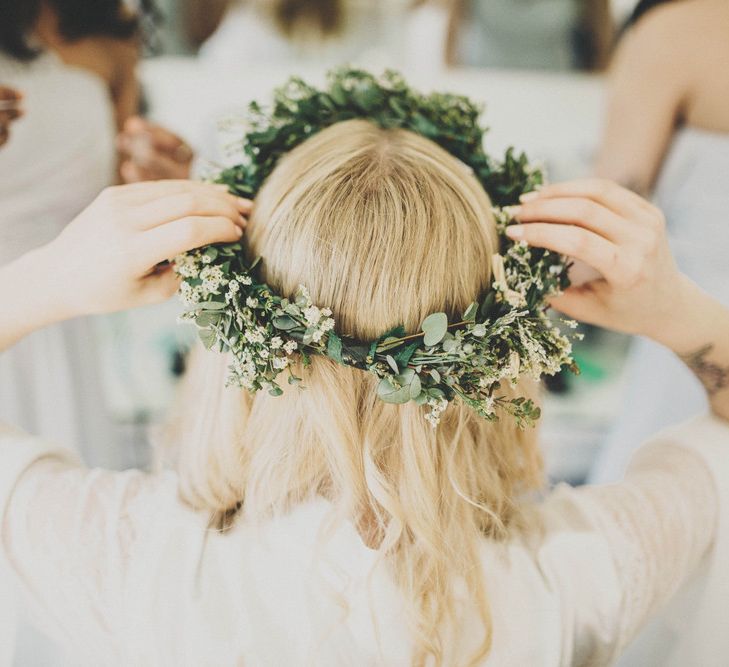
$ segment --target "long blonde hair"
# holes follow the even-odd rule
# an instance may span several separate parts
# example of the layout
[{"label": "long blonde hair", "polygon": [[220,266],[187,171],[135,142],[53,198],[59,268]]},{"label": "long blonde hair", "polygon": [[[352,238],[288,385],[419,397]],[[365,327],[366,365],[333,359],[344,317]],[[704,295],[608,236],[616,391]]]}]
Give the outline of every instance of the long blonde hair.
[{"label": "long blonde hair", "polygon": [[[225,521],[239,515],[246,521],[258,521],[318,495],[331,500],[336,520],[352,520],[366,543],[380,551],[409,605],[417,664],[447,662],[458,642],[459,614],[454,589],[468,590],[483,623],[484,636],[470,664],[479,663],[490,651],[492,625],[478,550],[483,537],[504,538],[518,513],[518,496],[542,483],[541,461],[531,432],[519,430],[509,417],[490,424],[459,403],[450,404],[436,430],[426,422],[421,406],[384,404],[376,396],[374,376],[322,357],[314,358],[310,367],[301,371],[306,390],[287,386],[281,398],[224,388],[225,356],[205,352],[190,369],[177,423],[177,465],[183,499]],[[496,248],[496,234],[487,194],[465,166],[429,140],[402,129],[383,130],[363,120],[350,120],[325,129],[285,156],[259,193],[247,238],[254,254],[262,256],[266,280],[281,294],[291,294],[300,283],[308,287],[315,303],[331,308],[339,330],[362,340],[373,339],[399,323],[414,332],[427,314],[441,310],[458,315],[490,282],[490,259]],[[504,386],[502,393],[509,396],[516,390]]]}]

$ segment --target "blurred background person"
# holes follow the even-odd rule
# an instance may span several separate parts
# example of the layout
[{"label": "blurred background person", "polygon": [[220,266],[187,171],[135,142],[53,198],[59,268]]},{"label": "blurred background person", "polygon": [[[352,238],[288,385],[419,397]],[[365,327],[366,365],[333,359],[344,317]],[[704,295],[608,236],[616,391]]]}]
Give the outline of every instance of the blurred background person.
[{"label": "blurred background person", "polygon": [[291,64],[305,61],[324,67],[328,67],[372,57],[367,53],[377,52],[377,57],[385,59],[402,57],[402,23],[407,12],[413,4],[411,0],[239,0],[227,3],[219,26],[200,48],[200,58],[209,63],[224,67],[236,66],[241,63],[264,62],[269,66],[276,63]]},{"label": "blurred background person", "polygon": [[613,27],[609,0],[473,0],[450,0],[450,16],[445,56],[447,64],[480,67],[562,70],[581,69],[600,69],[607,63],[613,35]]},{"label": "blurred background person", "polygon": [[[666,214],[673,249],[680,268],[709,293],[729,304],[729,223],[729,67],[729,3],[724,0],[649,0],[639,3],[618,48],[609,78],[607,118],[597,161],[597,174],[616,180],[643,194],[650,194]],[[635,448],[644,436],[706,408],[705,399],[697,383],[678,361],[647,340],[636,340],[627,363],[626,393],[616,424],[592,472],[594,481],[614,481],[621,477]]]},{"label": "blurred background person", "polygon": [[[102,189],[117,180],[114,135],[125,119],[137,111],[139,101],[135,70],[139,50],[138,21],[119,0],[0,0],[0,82],[22,93],[25,116],[13,124],[13,137],[0,150],[0,266],[55,237]],[[129,465],[107,409],[97,354],[97,342],[90,320],[77,319],[35,333],[18,346],[0,355],[0,419],[16,422],[79,452],[91,464],[120,468]],[[57,649],[23,624],[14,663],[22,667],[57,665]],[[8,665],[13,649],[15,623],[4,618],[1,664]],[[10,615],[9,597],[1,595],[3,615]],[[0,110],[0,117],[7,118],[9,112]]]},{"label": "blurred background person", "polygon": [[[350,62],[362,63],[371,68],[395,67],[408,69],[408,62],[418,61],[420,66],[431,71],[442,66],[442,48],[437,44],[427,46],[432,62],[423,62],[422,52],[410,48],[418,39],[408,39],[403,33],[418,34],[425,19],[426,28],[442,14],[443,3],[412,0],[183,0],[167,10],[165,22],[174,21],[183,34],[187,48],[197,53],[199,66],[218,72],[280,68],[283,77],[300,68],[323,70]],[[148,120],[139,117],[128,120],[117,144],[123,156],[121,172],[125,182],[170,178],[184,178],[190,175],[193,167],[193,150],[181,137]]]},{"label": "blurred background person", "polygon": [[[0,153],[0,265],[55,237],[62,226],[116,178],[115,132],[125,118],[137,110],[139,92],[134,73],[138,50],[138,20],[125,9],[122,0],[105,0],[93,3],[77,0],[26,1],[0,0],[0,80],[23,92],[27,115],[16,125],[14,139]],[[80,320],[42,331],[0,358],[0,415],[50,436],[64,444],[77,443],[88,461],[118,466],[120,461],[108,460],[113,450],[91,451],[92,444],[111,440],[96,367],[94,338],[86,322]]]}]

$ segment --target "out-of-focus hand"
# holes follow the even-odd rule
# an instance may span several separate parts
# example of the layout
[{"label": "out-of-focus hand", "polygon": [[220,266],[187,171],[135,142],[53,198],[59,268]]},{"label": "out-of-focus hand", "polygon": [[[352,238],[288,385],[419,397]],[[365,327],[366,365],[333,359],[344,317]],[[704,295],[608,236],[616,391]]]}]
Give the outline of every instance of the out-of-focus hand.
[{"label": "out-of-focus hand", "polygon": [[135,116],[125,122],[123,131],[117,136],[117,145],[122,157],[120,170],[122,178],[126,183],[168,179],[189,179],[193,156],[193,151],[180,137],[162,127],[149,122],[141,117]]},{"label": "out-of-focus hand", "polygon": [[23,115],[22,102],[22,94],[15,89],[0,85],[0,146],[4,145],[8,140],[10,135],[10,124]]},{"label": "out-of-focus hand", "polygon": [[546,186],[538,192],[525,195],[514,217],[523,224],[507,228],[507,234],[515,240],[522,240],[533,246],[546,248],[575,258],[595,270],[599,276],[566,290],[563,295],[552,300],[553,307],[573,318],[619,331],[661,339],[661,332],[677,318],[689,314],[681,312],[682,298],[692,293],[692,284],[677,269],[668,245],[664,217],[661,211],[634,193],[609,181],[589,179]]},{"label": "out-of-focus hand", "polygon": [[164,181],[108,188],[53,241],[38,252],[48,281],[54,281],[45,288],[52,292],[58,292],[66,310],[61,317],[113,311],[161,301],[171,296],[178,286],[178,280],[170,265],[164,262],[178,254],[194,248],[217,242],[236,242],[242,235],[252,202],[229,195],[223,186],[181,181]]}]

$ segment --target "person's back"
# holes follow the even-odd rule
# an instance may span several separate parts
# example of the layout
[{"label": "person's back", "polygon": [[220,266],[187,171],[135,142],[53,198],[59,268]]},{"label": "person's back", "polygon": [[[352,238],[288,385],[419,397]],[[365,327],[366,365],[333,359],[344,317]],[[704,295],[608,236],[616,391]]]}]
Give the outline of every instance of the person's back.
[{"label": "person's back", "polygon": [[[228,358],[210,353],[192,364],[172,438],[177,474],[112,473],[85,470],[6,427],[0,429],[6,483],[0,488],[5,556],[40,618],[92,664],[477,664],[516,665],[603,664],[618,654],[642,624],[686,579],[710,548],[729,473],[720,449],[727,428],[714,418],[668,434],[644,453],[625,484],[613,488],[558,491],[538,506],[523,503],[523,494],[543,485],[534,431],[522,430],[508,414],[489,422],[461,401],[448,404],[436,429],[424,418],[431,406],[386,403],[378,399],[376,376],[316,355],[305,370],[293,361],[290,371],[304,378],[304,390],[286,384],[280,397],[224,387]],[[273,289],[290,295],[303,283],[314,301],[332,309],[306,309],[315,333],[333,315],[339,331],[367,341],[400,323],[415,332],[428,312],[461,313],[493,280],[490,269],[498,238],[488,195],[465,165],[428,140],[405,130],[383,130],[364,120],[350,120],[323,130],[283,158],[258,195],[247,241]],[[498,395],[530,394],[528,381],[510,382],[518,372],[512,365]],[[207,289],[236,290],[209,275]]]}]

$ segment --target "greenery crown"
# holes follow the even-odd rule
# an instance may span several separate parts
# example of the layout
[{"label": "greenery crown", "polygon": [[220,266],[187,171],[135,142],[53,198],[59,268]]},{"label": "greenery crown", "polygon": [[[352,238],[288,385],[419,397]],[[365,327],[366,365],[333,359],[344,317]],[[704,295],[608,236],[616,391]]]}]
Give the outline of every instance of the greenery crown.
[{"label": "greenery crown", "polygon": [[337,362],[368,371],[380,378],[377,393],[384,402],[402,404],[410,401],[427,406],[425,417],[434,427],[450,401],[459,398],[487,420],[496,419],[500,408],[513,416],[521,427],[539,418],[539,408],[524,397],[508,399],[498,393],[502,382],[515,383],[523,372],[536,378],[557,373],[565,363],[574,369],[570,341],[547,316],[547,299],[568,286],[566,259],[558,254],[513,242],[503,233],[512,220],[508,207],[518,203],[520,195],[542,184],[542,172],[530,166],[524,154],[516,155],[510,148],[502,161],[495,161],[483,151],[484,129],[478,124],[482,109],[465,97],[439,93],[423,95],[411,89],[399,74],[389,71],[379,78],[360,70],[344,68],[329,72],[327,86],[322,91],[294,77],[274,93],[273,107],[267,110],[255,102],[250,105],[241,163],[220,173],[216,180],[238,195],[253,198],[283,155],[329,125],[360,117],[384,128],[404,128],[430,139],[467,165],[492,199],[500,242],[499,254],[493,256],[493,283],[453,322],[442,311],[425,317],[420,331],[407,333],[401,326],[365,343],[338,331],[330,309],[315,306],[305,285],[285,298],[257,278],[258,260],[249,266],[241,243],[213,245],[175,258],[175,266],[182,279],[180,294],[187,307],[181,319],[195,322],[205,347],[231,353],[230,383],[254,392],[266,388],[273,396],[283,393],[277,377],[286,370],[290,385],[303,382],[293,373],[292,355],[300,355],[306,368],[312,354],[326,355]]}]

